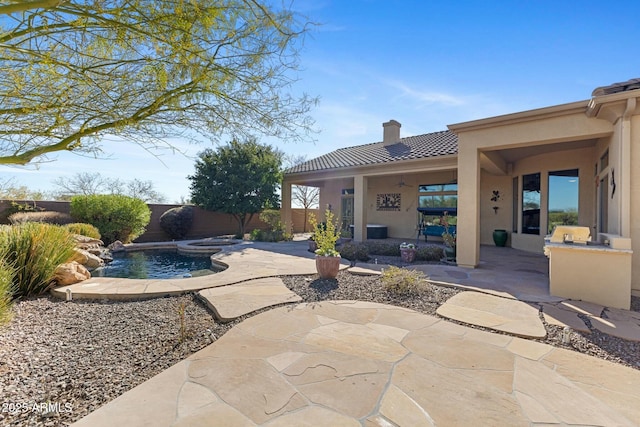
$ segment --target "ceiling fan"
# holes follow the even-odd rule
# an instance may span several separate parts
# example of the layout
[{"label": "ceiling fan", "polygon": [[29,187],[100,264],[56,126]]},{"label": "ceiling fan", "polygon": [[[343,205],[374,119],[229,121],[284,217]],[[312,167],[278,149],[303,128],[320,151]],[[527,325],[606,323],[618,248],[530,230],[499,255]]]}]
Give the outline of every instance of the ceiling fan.
[{"label": "ceiling fan", "polygon": [[402,174],[400,177],[400,180],[396,185],[401,188],[406,186],[407,187],[413,187],[413,186],[404,182],[404,179]]}]

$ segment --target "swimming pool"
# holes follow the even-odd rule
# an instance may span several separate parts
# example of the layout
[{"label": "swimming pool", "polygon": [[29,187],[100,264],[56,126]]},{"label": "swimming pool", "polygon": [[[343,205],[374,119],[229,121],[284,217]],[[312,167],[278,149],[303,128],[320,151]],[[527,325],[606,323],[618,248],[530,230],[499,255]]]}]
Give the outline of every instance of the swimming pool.
[{"label": "swimming pool", "polygon": [[184,254],[172,249],[163,249],[161,250],[146,250],[114,254],[113,261],[105,266],[92,271],[92,277],[106,277],[140,279],[163,279],[197,277],[216,273],[225,269],[212,264],[209,254]]}]

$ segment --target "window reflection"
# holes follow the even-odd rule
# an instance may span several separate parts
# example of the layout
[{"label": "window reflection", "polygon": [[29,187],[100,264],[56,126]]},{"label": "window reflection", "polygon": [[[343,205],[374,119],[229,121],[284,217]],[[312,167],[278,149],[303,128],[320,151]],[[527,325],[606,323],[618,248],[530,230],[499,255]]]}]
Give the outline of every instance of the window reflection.
[{"label": "window reflection", "polygon": [[578,225],[578,202],[579,190],[578,169],[549,172],[549,192],[548,215],[548,232],[550,233],[556,225]]},{"label": "window reflection", "polygon": [[522,234],[540,234],[540,173],[523,175],[522,208]]}]

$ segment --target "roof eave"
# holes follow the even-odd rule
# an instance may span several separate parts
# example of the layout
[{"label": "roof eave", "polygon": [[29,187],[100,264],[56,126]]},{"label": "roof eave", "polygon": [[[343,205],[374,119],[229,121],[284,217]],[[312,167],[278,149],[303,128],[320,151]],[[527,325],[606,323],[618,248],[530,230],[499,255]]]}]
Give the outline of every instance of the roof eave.
[{"label": "roof eave", "polygon": [[596,117],[601,107],[605,104],[618,102],[627,100],[627,99],[640,97],[640,90],[636,89],[634,90],[624,91],[606,95],[595,96],[588,101],[588,107],[586,113],[589,117]]},{"label": "roof eave", "polygon": [[[285,173],[284,176],[287,181],[308,180],[325,180],[329,174],[331,179],[350,177],[357,175],[367,175],[371,176],[392,175],[397,174],[399,169],[406,173],[425,172],[424,164],[429,163],[434,167],[430,170],[445,170],[453,167],[457,167],[457,161],[458,153],[438,156],[424,157],[416,159],[399,160],[386,162],[374,163],[364,165],[334,168],[303,172],[291,173]],[[383,171],[380,166],[394,166]]]},{"label": "roof eave", "polygon": [[552,116],[559,116],[572,114],[581,112],[585,114],[591,100],[584,100],[575,102],[514,113],[487,118],[447,125],[448,129],[457,134],[461,132],[522,122],[537,120]]}]

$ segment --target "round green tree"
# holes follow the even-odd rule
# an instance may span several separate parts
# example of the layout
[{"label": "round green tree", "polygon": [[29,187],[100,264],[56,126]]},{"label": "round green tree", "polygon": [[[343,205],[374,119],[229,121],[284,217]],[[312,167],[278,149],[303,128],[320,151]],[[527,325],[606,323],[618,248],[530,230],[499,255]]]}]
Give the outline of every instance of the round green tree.
[{"label": "round green tree", "polygon": [[215,150],[208,149],[200,154],[195,166],[195,174],[187,178],[191,181],[191,198],[194,203],[207,210],[222,212],[232,215],[238,223],[238,236],[244,236],[246,225],[254,215],[266,208],[274,208],[279,206],[278,188],[281,181],[281,169],[282,153],[268,145],[262,145],[253,139],[242,142],[235,140]]}]

